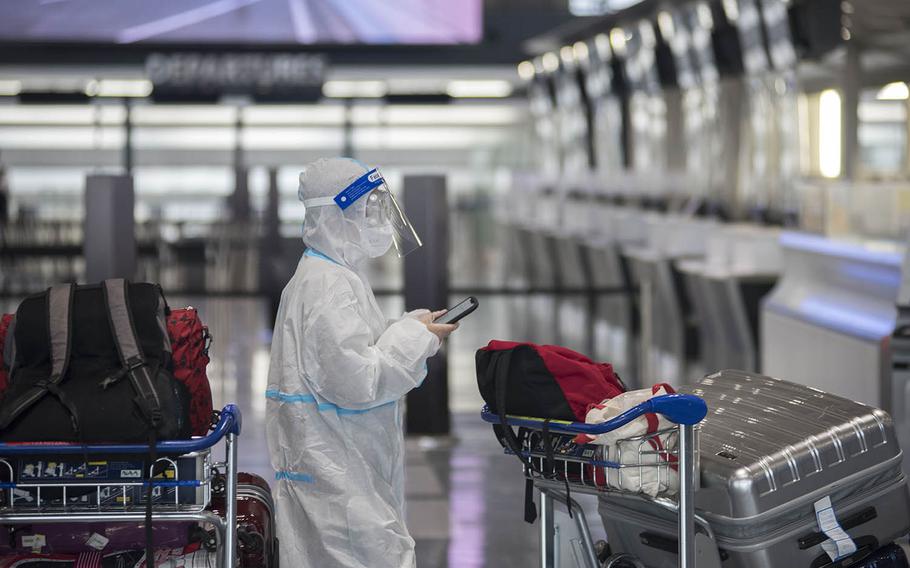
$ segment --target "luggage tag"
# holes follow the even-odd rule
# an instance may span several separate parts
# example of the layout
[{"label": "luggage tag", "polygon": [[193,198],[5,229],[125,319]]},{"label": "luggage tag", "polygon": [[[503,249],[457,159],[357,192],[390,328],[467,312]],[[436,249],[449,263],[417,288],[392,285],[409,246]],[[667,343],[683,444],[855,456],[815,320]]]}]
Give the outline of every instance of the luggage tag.
[{"label": "luggage tag", "polygon": [[42,550],[46,545],[46,536],[41,534],[30,535],[22,536],[22,548],[30,548],[33,554],[40,554]]},{"label": "luggage tag", "polygon": [[106,547],[111,540],[97,533],[93,533],[86,542],[85,545],[98,551],[102,551]]},{"label": "luggage tag", "polygon": [[819,530],[826,535],[829,539],[821,543],[821,547],[834,562],[857,551],[857,546],[853,540],[841,526],[836,517],[830,497],[826,497],[814,503]]}]

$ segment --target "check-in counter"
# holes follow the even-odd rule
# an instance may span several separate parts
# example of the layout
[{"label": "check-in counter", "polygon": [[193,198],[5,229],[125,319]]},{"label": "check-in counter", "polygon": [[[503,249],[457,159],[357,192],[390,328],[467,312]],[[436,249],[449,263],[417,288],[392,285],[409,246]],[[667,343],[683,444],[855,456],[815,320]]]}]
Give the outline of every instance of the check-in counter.
[{"label": "check-in counter", "polygon": [[695,310],[699,333],[700,359],[705,372],[729,368],[758,371],[761,346],[758,326],[762,300],[776,284],[781,267],[781,256],[778,230],[750,225],[723,226],[709,235],[705,259],[679,261],[677,267],[684,277],[686,288]]},{"label": "check-in counter", "polygon": [[640,314],[641,326],[641,377],[643,385],[659,381],[679,385],[699,375],[701,371],[698,365],[698,326],[693,305],[686,290],[683,276],[676,266],[676,262],[704,257],[709,233],[719,227],[715,221],[668,215],[652,217],[647,222],[647,245],[627,248],[622,252],[631,263],[633,277],[639,288],[641,300]]},{"label": "check-in counter", "polygon": [[589,266],[584,255],[583,246],[585,237],[591,230],[592,219],[589,212],[592,202],[591,195],[575,192],[567,197],[562,205],[560,228],[553,236],[554,260],[558,275],[557,318],[555,325],[557,332],[558,343],[593,357],[593,337],[591,331],[592,316],[591,295],[592,286]]},{"label": "check-in counter", "polygon": [[594,358],[611,362],[630,388],[640,385],[638,370],[639,357],[638,338],[639,321],[637,292],[627,260],[621,253],[625,247],[644,246],[647,224],[645,220],[655,214],[632,208],[598,205],[594,212],[598,218],[597,228],[584,243],[583,250],[594,290],[605,291],[594,295],[592,335]]},{"label": "check-in counter", "polygon": [[[889,341],[895,326],[904,247],[893,243],[836,240],[800,233],[784,233],[780,240],[783,253],[783,268],[779,282],[765,302],[761,315],[762,357],[762,373],[778,376],[890,411],[894,396],[904,397],[903,387],[891,384]],[[904,448],[910,448],[910,439],[901,440]],[[904,436],[910,434],[905,428],[897,430]],[[907,417],[894,416],[899,423]]]},{"label": "check-in counter", "polygon": [[549,189],[544,189],[535,196],[534,208],[521,225],[519,236],[528,254],[529,282],[533,290],[547,292],[531,294],[527,299],[527,320],[522,339],[539,343],[559,343],[558,327],[553,324],[558,319],[558,303],[551,292],[561,288],[562,280],[557,259],[557,238],[560,233],[560,197]]}]

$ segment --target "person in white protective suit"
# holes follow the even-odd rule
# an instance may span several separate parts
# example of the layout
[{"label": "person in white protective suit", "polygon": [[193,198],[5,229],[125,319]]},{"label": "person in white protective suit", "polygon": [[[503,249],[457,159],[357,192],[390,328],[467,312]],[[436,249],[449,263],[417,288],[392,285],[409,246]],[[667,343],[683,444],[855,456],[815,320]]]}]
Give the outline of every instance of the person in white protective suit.
[{"label": "person in white protective suit", "polygon": [[431,323],[444,312],[414,311],[390,322],[384,318],[365,275],[368,261],[386,253],[394,244],[400,256],[421,245],[418,238],[379,173],[349,158],[322,159],[307,165],[300,175],[299,195],[306,208],[302,236],[307,248],[293,277],[283,291],[274,330],[267,390],[267,436],[272,465],[276,472],[278,533],[281,566],[311,568],[411,568],[415,566],[414,542],[404,523],[404,449],[401,398],[426,378],[426,360],[437,352],[441,343],[457,326]]}]

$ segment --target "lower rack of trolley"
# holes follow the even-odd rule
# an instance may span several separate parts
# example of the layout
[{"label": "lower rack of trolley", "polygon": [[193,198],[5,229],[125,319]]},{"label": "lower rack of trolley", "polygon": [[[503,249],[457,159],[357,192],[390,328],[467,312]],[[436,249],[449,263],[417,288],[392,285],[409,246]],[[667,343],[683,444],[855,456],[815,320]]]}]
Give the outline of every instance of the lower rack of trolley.
[{"label": "lower rack of trolley", "polygon": [[[695,475],[697,471],[697,425],[708,412],[704,400],[687,394],[673,394],[654,397],[603,423],[591,424],[495,414],[486,407],[480,412],[483,420],[500,428],[497,434],[508,453],[517,453],[522,458],[524,476],[540,494],[540,568],[551,568],[557,564],[555,559],[560,537],[554,526],[554,503],[562,503],[573,515],[581,538],[574,552],[581,567],[598,568],[603,565],[598,559],[582,508],[571,498],[571,491],[586,493],[607,493],[622,497],[650,499],[655,505],[672,509],[678,517],[678,568],[695,568],[694,538],[696,517],[694,509]],[[639,436],[622,437],[607,445],[579,443],[576,436],[595,437],[615,431],[648,414],[659,414],[674,426]],[[605,564],[612,566],[614,561],[635,561],[627,558],[614,558]],[[519,428],[512,439],[504,429]]]},{"label": "lower rack of trolley", "polygon": [[[219,568],[236,566],[238,441],[242,420],[239,408],[230,403],[222,409],[217,426],[206,436],[183,441],[164,441],[156,445],[155,453],[160,457],[150,464],[148,445],[108,444],[5,443],[0,445],[0,525],[13,525],[61,523],[99,523],[142,522],[146,517],[146,498],[148,483],[152,483],[152,517],[154,522],[197,522],[214,527]],[[223,515],[211,511],[212,496],[224,494]],[[223,461],[214,461],[212,451],[215,445],[224,440],[225,457]],[[111,479],[111,470],[120,473],[122,479]],[[148,481],[150,472],[155,472],[155,477]]]}]

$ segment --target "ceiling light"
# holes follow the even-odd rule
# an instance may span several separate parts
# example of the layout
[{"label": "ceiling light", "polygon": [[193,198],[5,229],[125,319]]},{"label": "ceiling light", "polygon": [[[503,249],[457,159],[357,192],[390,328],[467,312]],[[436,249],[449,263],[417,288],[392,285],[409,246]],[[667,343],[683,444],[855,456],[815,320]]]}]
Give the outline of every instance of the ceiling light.
[{"label": "ceiling light", "polygon": [[108,97],[147,97],[153,92],[153,86],[152,82],[144,79],[138,80],[103,79],[89,81],[86,85],[84,92],[87,96]]},{"label": "ceiling light", "polygon": [[558,69],[559,65],[559,58],[555,53],[549,52],[543,55],[542,62],[544,70],[548,72],[554,72]]},{"label": "ceiling light", "polygon": [[563,46],[560,50],[560,57],[565,65],[571,65],[574,61],[574,54],[572,46]]},{"label": "ceiling light", "polygon": [[386,84],[382,81],[357,81],[331,80],[325,82],[322,88],[322,92],[325,97],[332,98],[380,98],[386,95],[387,91]]},{"label": "ceiling light", "polygon": [[18,95],[21,91],[22,86],[21,81],[15,80],[0,80],[0,96],[14,96]]},{"label": "ceiling light", "polygon": [[638,25],[639,32],[643,45],[650,49],[656,46],[656,36],[653,25],[647,20],[642,20]]},{"label": "ceiling light", "polygon": [[502,80],[453,80],[448,83],[446,90],[447,94],[454,98],[497,98],[508,97],[512,92],[512,86],[508,81]]},{"label": "ceiling light", "polygon": [[579,41],[574,44],[572,49],[574,54],[575,59],[580,62],[588,60],[589,56],[589,51],[588,46],[584,41]]},{"label": "ceiling light", "polygon": [[879,100],[901,101],[910,99],[910,88],[908,88],[908,84],[903,82],[894,82],[886,85],[878,92],[876,98]]},{"label": "ceiling light", "polygon": [[624,29],[616,27],[610,31],[610,43],[614,53],[618,55],[624,55],[626,48],[626,35]]},{"label": "ceiling light", "polygon": [[445,93],[447,84],[446,80],[435,77],[408,77],[404,78],[392,78],[387,81],[387,94],[394,95],[441,95]]},{"label": "ceiling light", "polygon": [[819,151],[819,171],[825,178],[836,178],[840,176],[841,170],[841,97],[837,90],[830,89],[822,92],[819,98],[819,116],[818,129]]},{"label": "ceiling light", "polygon": [[697,15],[699,23],[703,28],[710,30],[714,27],[713,15],[710,7],[706,2],[701,2],[696,7]]},{"label": "ceiling light", "polygon": [[522,80],[528,81],[533,79],[535,72],[535,68],[534,64],[529,61],[524,61],[518,64],[517,69],[519,76]]},{"label": "ceiling light", "polygon": [[740,13],[738,4],[736,0],[723,0],[722,5],[727,19],[731,22],[736,22],[739,18]]},{"label": "ceiling light", "polygon": [[611,56],[609,38],[606,34],[600,33],[595,38],[595,45],[597,52],[601,59],[606,61],[610,60]]},{"label": "ceiling light", "polygon": [[657,19],[661,34],[664,40],[669,42],[673,37],[675,33],[675,24],[672,15],[666,11],[660,11],[658,14]]}]

